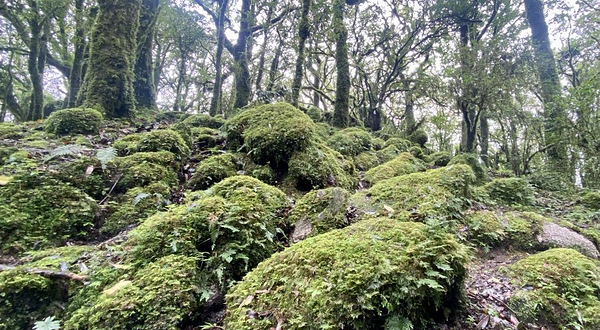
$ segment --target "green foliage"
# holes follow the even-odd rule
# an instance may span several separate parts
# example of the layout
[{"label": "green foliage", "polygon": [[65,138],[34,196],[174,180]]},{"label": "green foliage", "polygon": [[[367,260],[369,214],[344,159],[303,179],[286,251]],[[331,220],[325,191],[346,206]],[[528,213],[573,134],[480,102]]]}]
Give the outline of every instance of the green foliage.
[{"label": "green foliage", "polygon": [[181,136],[176,132],[170,129],[163,129],[150,132],[133,134],[126,136],[114,142],[113,146],[117,151],[120,156],[130,155],[137,152],[146,152],[169,151],[178,156],[179,159],[183,159],[187,157],[190,150]]},{"label": "green foliage", "polygon": [[[227,297],[228,311],[224,322],[226,327],[239,330],[275,328],[277,324],[286,329],[381,329],[389,318],[406,318],[412,323],[423,328],[434,320],[441,320],[457,308],[468,258],[466,251],[451,235],[419,223],[400,222],[392,219],[379,218],[361,221],[344,229],[336,230],[307,239],[273,256],[260,264],[230,291]],[[255,313],[264,317],[247,317]]]},{"label": "green foliage", "polygon": [[49,133],[53,133],[59,135],[86,134],[97,134],[103,118],[102,114],[97,110],[89,108],[73,108],[56,111],[52,113],[45,122],[45,126],[44,130]]},{"label": "green foliage", "polygon": [[586,207],[596,210],[600,210],[600,193],[599,191],[589,190],[583,190],[579,195],[580,199],[580,203]]},{"label": "green foliage", "polygon": [[111,147],[107,147],[107,148],[98,149],[96,153],[96,157],[100,162],[103,170],[105,170],[107,166],[108,163],[117,157],[117,152],[115,148]]},{"label": "green foliage", "polygon": [[196,128],[202,127],[215,129],[219,128],[225,124],[225,119],[217,116],[213,117],[209,115],[203,114],[196,114],[189,116],[182,121],[191,127]]},{"label": "green foliage", "polygon": [[512,177],[510,178],[503,178],[495,179],[487,183],[484,187],[490,198],[499,202],[511,205],[513,204],[530,205],[534,198],[533,189],[527,180],[523,178]]},{"label": "green foliage", "polygon": [[290,160],[288,166],[288,176],[294,181],[297,188],[301,190],[308,190],[328,187],[337,186],[347,189],[353,189],[355,184],[354,174],[355,170],[353,163],[338,152],[328,147],[323,143],[319,142],[312,142],[306,149],[295,153]]},{"label": "green foliage", "polygon": [[529,212],[510,212],[505,214],[506,222],[506,226],[505,231],[506,231],[509,244],[517,248],[527,250],[536,250],[538,246],[537,236],[541,232],[543,223],[549,221],[549,220],[535,213]]},{"label": "green foliage", "polygon": [[522,322],[540,325],[558,329],[596,329],[600,327],[600,275],[600,269],[598,263],[574,250],[561,248],[548,250],[528,257],[517,262],[510,267],[513,282],[521,289],[512,296],[508,304],[516,311],[518,319]]},{"label": "green foliage", "polygon": [[537,171],[527,176],[527,178],[531,184],[535,187],[539,189],[550,191],[559,192],[567,192],[572,190],[572,186],[566,181],[564,175],[557,173],[542,171]]},{"label": "green foliage", "polygon": [[485,249],[497,246],[504,242],[507,236],[505,225],[501,219],[492,211],[483,210],[471,213],[464,217],[464,222],[467,226],[470,240]]},{"label": "green foliage", "polygon": [[472,169],[476,177],[477,183],[482,183],[488,180],[487,169],[480,163],[478,155],[474,154],[467,153],[463,153],[459,154],[452,158],[448,165],[462,164],[469,165]]},{"label": "green foliage", "polygon": [[37,321],[35,322],[33,330],[59,330],[60,328],[60,321],[55,320],[53,316],[45,318],[43,321]]},{"label": "green foliage", "polygon": [[361,153],[372,149],[373,145],[371,135],[361,128],[352,127],[341,130],[336,133],[328,139],[328,145],[335,150],[346,156],[356,156]]},{"label": "green foliage", "polygon": [[408,174],[423,171],[426,169],[422,161],[405,152],[401,154],[392,160],[373,168],[365,173],[366,180],[372,184],[394,177]]},{"label": "green foliage", "polygon": [[275,104],[268,104],[245,110],[227,121],[225,128],[228,145],[234,148],[243,147],[257,164],[268,164],[277,168],[284,166],[296,151],[302,151],[308,146],[315,130],[315,126],[311,119],[301,111],[286,103],[279,103]]},{"label": "green foliage", "polygon": [[322,110],[314,106],[310,106],[306,111],[306,114],[316,123],[324,121],[324,117],[323,112]]},{"label": "green foliage", "polygon": [[428,137],[426,132],[422,129],[418,129],[409,136],[409,140],[423,148],[427,142],[428,141]]},{"label": "green foliage", "polygon": [[226,153],[209,157],[198,164],[193,175],[187,183],[188,187],[193,190],[203,190],[208,188],[214,184],[228,177],[236,175],[237,162],[235,156],[229,153]]}]

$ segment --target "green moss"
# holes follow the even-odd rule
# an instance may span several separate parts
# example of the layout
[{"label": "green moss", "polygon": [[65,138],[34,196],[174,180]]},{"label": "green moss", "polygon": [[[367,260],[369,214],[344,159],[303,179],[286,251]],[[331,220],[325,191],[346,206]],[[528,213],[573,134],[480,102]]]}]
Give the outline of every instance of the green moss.
[{"label": "green moss", "polygon": [[308,193],[299,200],[293,209],[289,217],[290,223],[295,224],[295,229],[292,235],[292,241],[296,241],[330,231],[348,226],[354,219],[348,217],[347,212],[349,205],[350,193],[343,188],[336,187],[319,190],[315,190]]},{"label": "green moss", "polygon": [[549,221],[549,220],[535,213],[529,212],[510,212],[505,214],[506,222],[506,229],[505,229],[509,243],[515,247],[526,250],[532,250],[537,249],[538,245],[537,237],[541,230],[543,223]]},{"label": "green moss", "polygon": [[391,160],[395,158],[400,154],[402,153],[397,147],[393,145],[388,145],[390,146],[385,147],[382,149],[377,151],[377,156],[379,160],[379,163],[382,164]]},{"label": "green moss", "polygon": [[373,149],[378,150],[379,150],[383,149],[385,144],[385,140],[382,139],[378,137],[373,137],[375,138],[372,138]]},{"label": "green moss", "polygon": [[503,178],[495,179],[485,185],[484,187],[490,198],[499,202],[511,205],[513,204],[530,205],[534,198],[533,190],[527,179],[513,177],[511,178]]},{"label": "green moss", "polygon": [[422,148],[418,146],[413,146],[409,148],[408,152],[414,156],[415,157],[420,159],[424,159],[425,158],[425,154]]},{"label": "green moss", "polygon": [[175,255],[161,258],[156,261],[145,266],[132,275],[130,279],[125,279],[104,290],[101,295],[87,305],[75,311],[71,317],[65,323],[65,330],[86,329],[129,329],[152,330],[173,330],[180,329],[183,323],[193,318],[199,303],[198,287],[199,275],[196,258]]},{"label": "green moss", "polygon": [[184,123],[192,127],[203,127],[215,129],[219,128],[225,124],[225,119],[221,117],[213,117],[209,115],[203,114],[195,114],[186,118],[183,122]]},{"label": "green moss", "polygon": [[328,139],[328,145],[335,150],[346,156],[356,156],[361,153],[372,149],[372,139],[370,134],[361,128],[351,127],[338,131]]},{"label": "green moss", "polygon": [[585,190],[579,194],[580,199],[580,203],[586,207],[596,210],[600,210],[600,193],[599,191],[589,190]]},{"label": "green moss", "polygon": [[13,140],[22,138],[23,136],[23,131],[22,127],[12,123],[0,123],[0,139],[13,139]]},{"label": "green moss", "polygon": [[359,170],[366,171],[378,165],[379,163],[379,158],[376,152],[374,151],[365,151],[354,157],[354,163]]},{"label": "green moss", "polygon": [[326,140],[334,134],[338,129],[324,122],[319,122],[315,124],[315,132],[318,137],[324,140]]},{"label": "green moss", "polygon": [[275,104],[268,104],[246,110],[228,120],[225,126],[228,145],[234,148],[243,146],[257,164],[270,164],[274,167],[283,167],[293,154],[306,148],[309,144],[315,130],[315,126],[311,119],[301,111],[286,103],[279,103]]},{"label": "green moss", "polygon": [[192,147],[194,142],[193,138],[192,127],[184,123],[177,123],[170,126],[169,127],[169,128],[178,133],[182,138],[188,147]]},{"label": "green moss", "polygon": [[489,179],[486,170],[479,160],[479,156],[475,154],[463,153],[452,158],[448,165],[462,164],[469,165],[472,169],[475,174],[478,183],[481,183]]},{"label": "green moss", "polygon": [[573,189],[573,185],[569,183],[564,174],[560,173],[556,173],[543,171],[533,171],[535,172],[527,176],[527,178],[531,184],[535,187],[539,189],[556,192],[565,193],[570,193]]},{"label": "green moss", "polygon": [[428,162],[435,166],[442,167],[442,166],[446,166],[451,161],[452,157],[450,153],[446,151],[441,151],[430,154],[427,157]]},{"label": "green moss", "polygon": [[402,153],[392,160],[369,170],[365,174],[365,179],[372,184],[394,177],[408,174],[423,171],[426,169],[422,161],[414,157],[408,153]]},{"label": "green moss", "polygon": [[425,147],[426,142],[427,144],[428,138],[427,133],[422,129],[418,129],[410,135],[408,139],[412,142],[418,145],[422,148]]},{"label": "green moss", "polygon": [[288,166],[288,176],[294,181],[297,188],[301,190],[308,190],[336,186],[342,187],[346,189],[353,189],[355,182],[354,175],[355,171],[353,163],[336,151],[319,142],[312,142],[305,150],[295,153],[290,160]]},{"label": "green moss", "polygon": [[211,148],[224,143],[226,139],[221,135],[220,131],[214,129],[203,127],[192,128],[192,137],[193,143],[197,146],[201,148]]},{"label": "green moss", "polygon": [[324,118],[323,111],[317,107],[313,106],[310,106],[306,111],[306,113],[315,123],[324,121]]},{"label": "green moss", "polygon": [[168,151],[161,151],[157,152],[140,152],[124,157],[117,157],[108,164],[116,173],[119,173],[119,180],[117,184],[118,189],[123,190],[135,187],[142,187],[157,182],[162,182],[169,186],[174,186],[178,182],[176,170],[178,170],[178,164],[175,160],[175,155]]},{"label": "green moss", "polygon": [[32,154],[25,150],[17,151],[8,154],[10,152],[19,149],[8,148],[7,152],[8,157],[5,156],[2,167],[0,167],[0,174],[6,175],[23,174],[28,174],[38,168],[38,164],[39,160],[35,158]]},{"label": "green moss", "polygon": [[400,214],[409,212],[413,218],[419,219],[436,218],[457,218],[463,210],[469,196],[469,186],[474,180],[473,171],[467,166],[459,165],[404,175],[381,181],[367,191],[356,193],[355,200],[368,199],[369,212]]},{"label": "green moss", "polygon": [[519,320],[524,323],[533,323],[551,328],[562,329],[595,329],[600,328],[600,275],[600,269],[597,263],[574,250],[561,248],[545,251],[520,260],[509,268],[513,283],[520,289],[510,299],[509,304],[516,313]]},{"label": "green moss", "polygon": [[229,153],[211,156],[202,161],[196,166],[194,174],[187,183],[188,187],[193,190],[203,190],[208,188],[214,184],[221,181],[226,178],[236,175],[237,171],[237,161],[235,156]]},{"label": "green moss", "polygon": [[162,130],[156,130],[151,132],[132,134],[124,137],[114,142],[113,147],[117,150],[119,155],[122,156],[129,155],[138,152],[146,152],[169,151],[176,155],[181,159],[186,158],[188,155],[190,150],[181,136],[176,132],[170,129],[166,129]]},{"label": "green moss", "polygon": [[478,245],[486,249],[497,246],[504,242],[507,236],[505,229],[506,226],[502,220],[492,211],[482,210],[484,211],[479,211],[469,214],[464,218],[464,223],[468,226],[469,239]]},{"label": "green moss", "polygon": [[[361,221],[344,229],[336,230],[310,238],[274,255],[262,263],[233,288],[227,296],[228,311],[224,322],[227,329],[270,329],[279,325],[285,329],[382,329],[387,320],[394,318],[403,318],[419,328],[424,327],[435,319],[440,320],[456,309],[464,277],[467,255],[464,248],[449,235],[421,224],[380,218]],[[261,315],[261,317],[248,317],[248,315]]]},{"label": "green moss", "polygon": [[390,139],[386,140],[383,146],[385,148],[392,146],[396,147],[400,152],[406,152],[412,146],[412,142],[411,141],[399,138],[388,138]]},{"label": "green moss", "polygon": [[[107,173],[103,170],[100,162],[97,158],[85,156],[66,163],[62,162],[56,165],[49,167],[49,171],[53,177],[77,187],[95,199],[100,200],[104,197],[107,192],[109,179]],[[88,173],[88,169],[92,169],[92,173]]]},{"label": "green moss", "polygon": [[1,251],[18,252],[44,247],[60,245],[71,239],[80,239],[85,237],[92,226],[98,206],[90,197],[78,189],[49,177],[36,174],[14,176],[7,185],[0,186],[0,225]]},{"label": "green moss", "polygon": [[88,134],[97,134],[103,118],[102,114],[96,110],[88,108],[74,108],[70,109],[65,109],[54,112],[45,120],[45,132],[52,133],[59,135]]}]

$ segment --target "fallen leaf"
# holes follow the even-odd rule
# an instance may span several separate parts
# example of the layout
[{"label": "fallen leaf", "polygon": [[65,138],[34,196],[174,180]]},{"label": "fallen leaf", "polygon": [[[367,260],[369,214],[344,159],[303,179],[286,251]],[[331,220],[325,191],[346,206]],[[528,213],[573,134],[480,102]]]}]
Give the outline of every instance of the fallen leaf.
[{"label": "fallen leaf", "polygon": [[93,165],[91,165],[87,167],[85,174],[86,177],[90,176],[93,172],[95,168]]},{"label": "fallen leaf", "polygon": [[248,305],[253,301],[254,297],[254,295],[248,295],[242,302],[239,306],[240,307],[242,307]]},{"label": "fallen leaf", "polygon": [[103,291],[103,293],[109,296],[111,296],[115,294],[120,290],[130,285],[132,285],[132,282],[127,280],[122,280],[110,288]]}]

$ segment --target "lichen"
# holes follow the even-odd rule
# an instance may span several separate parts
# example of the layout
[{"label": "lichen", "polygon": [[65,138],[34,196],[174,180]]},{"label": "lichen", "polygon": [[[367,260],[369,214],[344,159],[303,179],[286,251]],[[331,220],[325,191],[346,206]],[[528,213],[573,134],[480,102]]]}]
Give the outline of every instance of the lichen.
[{"label": "lichen", "polygon": [[338,131],[328,139],[328,146],[346,156],[356,156],[362,152],[371,150],[373,146],[371,135],[363,129],[355,127],[351,127]]},{"label": "lichen", "polygon": [[89,134],[97,134],[103,118],[102,114],[97,110],[89,108],[73,108],[71,109],[65,109],[54,112],[46,119],[44,130],[49,133],[60,135]]},{"label": "lichen", "polygon": [[237,171],[237,161],[235,156],[229,153],[211,156],[203,160],[196,166],[194,174],[187,183],[187,187],[193,190],[203,190],[208,188],[214,184],[221,181],[226,178],[236,175]]},{"label": "lichen", "polygon": [[372,184],[394,177],[408,174],[423,171],[426,169],[422,161],[405,152],[390,161],[371,169],[365,173],[365,179]]}]

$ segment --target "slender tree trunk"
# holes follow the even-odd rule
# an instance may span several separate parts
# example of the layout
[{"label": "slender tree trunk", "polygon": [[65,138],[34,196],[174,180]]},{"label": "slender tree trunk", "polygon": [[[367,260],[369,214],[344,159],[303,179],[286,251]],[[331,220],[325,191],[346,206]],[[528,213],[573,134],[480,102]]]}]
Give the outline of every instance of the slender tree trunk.
[{"label": "slender tree trunk", "polygon": [[492,166],[490,160],[488,153],[489,153],[489,127],[487,115],[483,114],[480,117],[480,123],[479,127],[480,133],[480,154],[483,161],[488,168]]},{"label": "slender tree trunk", "polygon": [[83,4],[84,6],[84,0],[75,0],[75,6],[76,10],[75,15],[75,37],[74,44],[75,48],[70,77],[69,78],[69,89],[66,107],[72,108],[77,106],[77,98],[82,82],[82,70],[85,47],[85,42],[84,11]]},{"label": "slender tree trunk", "polygon": [[279,43],[274,56],[273,60],[272,60],[269,72],[269,81],[267,87],[267,91],[272,91],[274,87],[275,81],[277,77],[276,77],[279,67],[280,57],[281,59],[284,43],[285,38],[281,36],[279,36]]},{"label": "slender tree trunk", "polygon": [[564,110],[560,105],[558,99],[561,95],[561,89],[555,62],[549,39],[548,30],[543,10],[543,4],[541,0],[525,0],[525,6],[528,22],[533,36],[531,36],[535,54],[538,73],[540,79],[544,106],[545,127],[546,143],[553,146],[546,151],[550,161],[551,170],[561,173],[568,173],[568,166],[567,145],[563,127],[565,127],[567,119]]},{"label": "slender tree trunk", "polygon": [[210,106],[209,113],[214,116],[220,112],[220,105],[222,85],[222,62],[225,38],[225,17],[228,4],[228,0],[222,0],[220,4],[220,8],[218,20],[217,25],[217,34],[218,32],[217,44],[215,68],[216,69],[214,86],[213,87],[213,93]]},{"label": "slender tree trunk", "polygon": [[243,0],[240,21],[240,29],[237,42],[233,49],[233,56],[235,64],[235,88],[236,96],[234,104],[234,108],[236,109],[245,107],[249,102],[251,94],[251,83],[248,59],[249,55],[247,51],[249,39],[252,37],[250,29],[251,9],[251,0]]},{"label": "slender tree trunk", "polygon": [[298,55],[295,68],[295,72],[292,85],[291,104],[297,107],[299,102],[300,91],[302,86],[302,80],[304,71],[305,53],[305,45],[310,33],[310,25],[308,16],[309,14],[311,4],[311,0],[302,0],[302,9],[298,32],[299,43],[298,44]]},{"label": "slender tree trunk", "polygon": [[137,107],[148,109],[157,109],[152,64],[155,29],[159,8],[159,0],[142,0],[139,22],[139,29],[137,35],[137,57],[135,67],[135,77],[134,86],[136,102]]},{"label": "slender tree trunk", "polygon": [[344,18],[345,0],[335,0],[333,7],[333,18],[334,30],[336,41],[336,48],[335,57],[337,73],[337,78],[335,100],[335,104],[333,116],[333,125],[340,128],[348,127],[349,123],[349,104],[350,78],[348,56],[348,49],[347,42],[348,32],[344,22]]},{"label": "slender tree trunk", "polygon": [[[184,97],[182,92],[185,84],[186,79],[187,61],[187,56],[182,49],[181,61],[179,66],[177,83],[175,93],[176,91],[176,96],[175,101],[173,107],[173,111],[184,111],[184,103],[183,99]],[[181,44],[181,39],[180,42]]]},{"label": "slender tree trunk", "polygon": [[410,82],[404,78],[403,83],[403,87],[405,90],[405,101],[404,124],[404,131],[405,136],[410,136],[416,129],[416,122],[414,114],[414,100],[413,93],[411,89]]},{"label": "slender tree trunk", "polygon": [[31,10],[30,27],[31,25],[30,49],[28,59],[28,69],[32,86],[32,92],[29,109],[29,120],[38,120],[43,118],[43,78],[39,66],[40,56],[42,52],[42,27],[39,20],[39,8],[36,0],[30,0],[29,3]]}]

